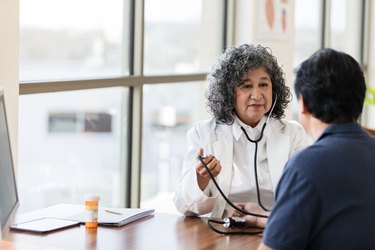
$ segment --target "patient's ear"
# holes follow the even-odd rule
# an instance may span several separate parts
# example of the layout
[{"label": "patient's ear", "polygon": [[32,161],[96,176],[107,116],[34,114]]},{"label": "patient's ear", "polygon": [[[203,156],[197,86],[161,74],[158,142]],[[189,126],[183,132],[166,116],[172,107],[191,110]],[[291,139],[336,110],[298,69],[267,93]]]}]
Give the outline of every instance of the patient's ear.
[{"label": "patient's ear", "polygon": [[302,96],[300,96],[298,100],[300,112],[303,114],[305,114],[309,113],[309,111],[306,105],[305,104]]}]

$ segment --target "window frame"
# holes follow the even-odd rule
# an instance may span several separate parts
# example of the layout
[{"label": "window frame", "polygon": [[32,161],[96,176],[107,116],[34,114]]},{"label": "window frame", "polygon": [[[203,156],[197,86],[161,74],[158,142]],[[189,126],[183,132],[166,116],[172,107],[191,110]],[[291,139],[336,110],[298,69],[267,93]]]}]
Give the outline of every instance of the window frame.
[{"label": "window frame", "polygon": [[[129,125],[127,129],[129,138],[121,138],[122,143],[128,147],[127,159],[122,159],[120,163],[124,172],[126,185],[124,188],[124,192],[125,207],[139,208],[140,204],[141,171],[142,147],[142,110],[143,84],[178,83],[201,81],[205,81],[207,73],[184,74],[172,75],[144,76],[143,72],[144,30],[144,0],[139,1],[133,0],[130,4],[130,17],[129,72],[129,76],[110,78],[83,79],[75,80],[47,81],[23,81],[19,82],[19,94],[22,95],[48,93],[64,91],[83,90],[112,87],[129,87],[129,111],[128,115]],[[222,22],[223,35],[221,43],[225,46],[231,38],[226,35],[231,33],[233,22],[228,22],[230,13],[233,9],[233,2],[229,0],[223,0],[223,24]]]}]

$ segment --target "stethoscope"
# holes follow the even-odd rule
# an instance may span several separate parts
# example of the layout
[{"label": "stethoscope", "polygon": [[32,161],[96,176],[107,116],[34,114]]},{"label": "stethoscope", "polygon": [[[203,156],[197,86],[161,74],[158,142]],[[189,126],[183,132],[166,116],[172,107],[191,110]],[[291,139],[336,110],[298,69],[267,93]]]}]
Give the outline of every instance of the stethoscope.
[{"label": "stethoscope", "polygon": [[257,164],[257,156],[258,146],[258,142],[260,142],[263,137],[265,128],[268,122],[275,107],[277,100],[277,96],[275,93],[275,100],[270,111],[264,124],[263,124],[259,138],[255,140],[252,140],[248,135],[248,134],[243,126],[241,126],[241,129],[245,135],[248,141],[255,144],[254,157],[254,172],[256,187],[258,204],[263,210],[268,212],[271,211],[271,210],[265,207],[261,201],[259,185],[258,177]]},{"label": "stethoscope", "polygon": [[[252,140],[248,135],[245,129],[241,125],[241,129],[244,133],[248,141],[255,144],[254,157],[254,172],[256,187],[258,204],[263,210],[269,212],[270,210],[265,207],[262,203],[260,196],[260,191],[259,186],[257,166],[257,160],[258,142],[260,142],[263,137],[266,126],[271,116],[276,104],[277,100],[277,96],[275,93],[275,100],[265,122],[262,127],[260,135],[258,139]],[[244,210],[240,208],[235,205],[228,199],[219,186],[204,160],[205,156],[198,155],[198,158],[205,168],[214,184],[218,190],[220,194],[224,199],[231,207],[244,214],[258,217],[263,218],[268,218],[268,215],[253,213]],[[212,220],[207,220],[215,223],[225,224],[226,222],[222,222],[210,219]],[[225,233],[214,228],[209,224],[210,228],[219,233]],[[234,224],[238,223],[237,222],[229,218],[225,218]],[[262,232],[252,232],[251,234],[257,234]],[[243,232],[239,232],[240,234],[245,233]],[[247,231],[246,234],[249,234]],[[228,226],[231,227],[233,226]]]}]

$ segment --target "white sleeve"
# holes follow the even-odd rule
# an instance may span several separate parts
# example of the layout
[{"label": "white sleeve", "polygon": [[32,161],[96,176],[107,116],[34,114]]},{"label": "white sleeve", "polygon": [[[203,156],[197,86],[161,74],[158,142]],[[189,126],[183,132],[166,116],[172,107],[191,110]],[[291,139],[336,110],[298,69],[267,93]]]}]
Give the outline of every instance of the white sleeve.
[{"label": "white sleeve", "polygon": [[188,150],[186,154],[184,159],[182,172],[177,189],[175,194],[174,201],[176,207],[179,212],[187,216],[200,215],[206,214],[211,212],[215,203],[216,197],[211,197],[212,184],[211,181],[207,187],[204,191],[200,190],[197,180],[196,172],[194,166],[197,161],[197,154],[198,150],[202,147],[205,149],[205,153],[209,153],[204,146],[207,145],[207,142],[201,142],[199,134],[196,126],[189,130],[187,135],[188,145]]}]

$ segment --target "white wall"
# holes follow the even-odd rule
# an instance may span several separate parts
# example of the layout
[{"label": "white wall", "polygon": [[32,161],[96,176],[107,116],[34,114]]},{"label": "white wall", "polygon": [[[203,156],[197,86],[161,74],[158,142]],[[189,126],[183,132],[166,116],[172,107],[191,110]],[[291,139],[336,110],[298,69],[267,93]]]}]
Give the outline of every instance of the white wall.
[{"label": "white wall", "polygon": [[13,151],[13,158],[15,166],[17,167],[18,147],[18,96],[19,92],[18,77],[18,55],[19,33],[19,0],[1,0],[0,3],[0,86],[4,89],[6,110],[7,114],[10,133],[11,146]]},{"label": "white wall", "polygon": [[[292,86],[293,74],[293,61],[294,39],[294,0],[287,1],[287,7],[286,11],[287,15],[286,24],[287,29],[284,37],[277,37],[277,35],[270,37],[266,37],[267,34],[262,36],[261,32],[262,30],[260,27],[267,24],[263,23],[259,12],[265,8],[263,4],[267,1],[257,0],[238,0],[234,2],[235,16],[234,27],[234,34],[233,43],[237,45],[245,43],[250,43],[259,44],[271,48],[273,55],[277,58],[279,65],[281,65],[286,75],[286,81],[288,86]],[[277,14],[275,16],[275,23],[279,21]],[[290,111],[288,111],[287,116],[291,116]],[[280,2],[282,0],[277,0],[273,3]]]}]

